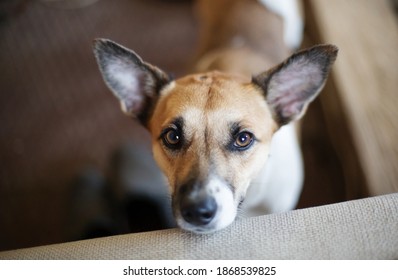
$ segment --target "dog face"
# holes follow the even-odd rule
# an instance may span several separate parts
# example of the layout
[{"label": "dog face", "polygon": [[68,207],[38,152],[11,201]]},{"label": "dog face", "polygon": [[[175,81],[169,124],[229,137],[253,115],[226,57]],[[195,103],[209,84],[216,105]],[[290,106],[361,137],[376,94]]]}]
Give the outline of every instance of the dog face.
[{"label": "dog face", "polygon": [[96,40],[94,49],[97,60],[106,83],[120,101],[123,112],[139,119],[151,132],[154,157],[168,180],[172,199],[172,207],[177,223],[181,228],[191,231],[208,233],[224,228],[234,221],[241,203],[251,182],[266,163],[272,135],[282,125],[299,118],[322,88],[330,68],[337,54],[337,48],[330,45],[319,46],[297,53],[281,64],[249,80],[242,77],[218,72],[190,75],[173,81],[160,69],[142,61],[134,52],[107,40]]},{"label": "dog face", "polygon": [[277,126],[260,90],[253,84],[238,77],[232,77],[216,72],[188,76],[170,83],[161,92],[148,126],[153,138],[153,148],[155,159],[168,179],[172,194],[173,208],[177,222],[182,228],[198,232],[207,232],[219,229],[231,223],[235,218],[238,206],[243,199],[251,180],[265,163],[271,138]]}]

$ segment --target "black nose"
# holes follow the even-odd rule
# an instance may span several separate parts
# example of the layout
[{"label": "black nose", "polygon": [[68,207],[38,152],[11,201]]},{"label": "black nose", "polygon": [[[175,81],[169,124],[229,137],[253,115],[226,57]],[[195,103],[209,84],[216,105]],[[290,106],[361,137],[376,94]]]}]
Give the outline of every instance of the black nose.
[{"label": "black nose", "polygon": [[217,205],[215,199],[211,196],[207,195],[204,190],[201,190],[197,184],[188,184],[180,188],[179,205],[180,211],[182,216],[185,221],[189,223],[194,225],[201,226],[205,225],[211,222],[215,216],[217,209]]}]

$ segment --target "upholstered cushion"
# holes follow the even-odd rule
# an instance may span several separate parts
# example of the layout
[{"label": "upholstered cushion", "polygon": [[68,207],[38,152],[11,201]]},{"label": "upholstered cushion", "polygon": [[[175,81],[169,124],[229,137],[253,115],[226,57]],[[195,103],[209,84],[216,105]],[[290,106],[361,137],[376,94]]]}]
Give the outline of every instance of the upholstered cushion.
[{"label": "upholstered cushion", "polygon": [[0,252],[0,259],[398,259],[398,193],[388,195],[324,206],[293,211],[289,212],[239,220],[229,227],[217,233],[205,235],[198,235],[184,232],[178,229],[124,235],[60,244],[10,251]]}]

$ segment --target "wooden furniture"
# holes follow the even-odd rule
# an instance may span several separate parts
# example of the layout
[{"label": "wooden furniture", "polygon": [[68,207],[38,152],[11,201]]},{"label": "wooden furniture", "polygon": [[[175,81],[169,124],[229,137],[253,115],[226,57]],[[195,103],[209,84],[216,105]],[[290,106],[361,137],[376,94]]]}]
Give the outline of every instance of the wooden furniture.
[{"label": "wooden furniture", "polygon": [[304,2],[306,17],[306,33],[311,43],[332,43],[337,45],[340,49],[338,58],[333,68],[332,76],[325,88],[325,92],[321,96],[330,135],[341,160],[345,173],[347,188],[347,199],[398,192],[398,29],[397,18],[389,1],[385,0],[372,0],[354,1],[336,0],[332,1],[324,0],[310,0]]}]

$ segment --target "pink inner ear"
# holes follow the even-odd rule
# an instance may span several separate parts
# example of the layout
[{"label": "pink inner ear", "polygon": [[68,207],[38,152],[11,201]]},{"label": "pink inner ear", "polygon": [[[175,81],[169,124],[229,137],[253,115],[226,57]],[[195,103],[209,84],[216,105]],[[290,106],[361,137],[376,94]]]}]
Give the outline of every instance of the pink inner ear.
[{"label": "pink inner ear", "polygon": [[299,116],[303,107],[303,102],[300,101],[302,100],[296,99],[292,100],[290,100],[285,102],[282,108],[281,113],[284,118],[288,118],[292,116]]},{"label": "pink inner ear", "polygon": [[111,60],[108,65],[107,74],[109,77],[109,79],[113,81],[113,83],[117,85],[119,91],[121,91],[124,93],[121,95],[126,95],[133,94],[139,90],[140,86],[139,81],[140,71],[137,70],[134,65],[132,65],[122,60]]},{"label": "pink inner ear", "polygon": [[108,78],[112,81],[114,88],[114,92],[118,99],[120,100],[122,109],[126,114],[134,116],[142,112],[142,111],[145,106],[145,89],[143,86],[144,80],[145,78],[143,73],[133,65],[130,64],[123,60],[114,60],[109,63],[107,71]]},{"label": "pink inner ear", "polygon": [[294,119],[300,116],[307,103],[312,101],[322,84],[323,83],[322,72],[319,65],[315,63],[311,63],[303,59],[300,59],[288,65],[273,75],[268,86],[267,99],[269,103],[280,116],[283,119]]},{"label": "pink inner ear", "polygon": [[140,96],[136,96],[136,98],[126,98],[122,100],[121,99],[121,103],[122,111],[127,114],[133,116],[135,116],[141,113],[144,108],[144,104],[145,102],[144,98]]}]

